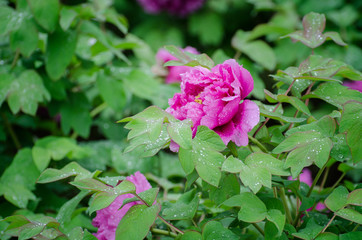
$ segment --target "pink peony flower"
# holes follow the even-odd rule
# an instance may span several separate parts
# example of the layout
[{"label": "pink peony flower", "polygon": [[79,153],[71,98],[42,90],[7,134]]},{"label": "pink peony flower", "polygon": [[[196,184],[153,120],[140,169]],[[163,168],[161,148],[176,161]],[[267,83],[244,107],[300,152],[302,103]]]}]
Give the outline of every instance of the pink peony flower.
[{"label": "pink peony flower", "polygon": [[361,92],[362,92],[362,81],[345,81],[343,84],[343,85],[352,89],[357,90]]},{"label": "pink peony flower", "polygon": [[[214,67],[210,70],[199,66],[181,75],[181,93],[176,93],[173,98],[168,100],[170,107],[165,110],[180,120],[191,119],[193,123],[193,131],[195,135],[198,125],[204,125],[218,133],[225,144],[231,141],[235,142],[237,146],[244,146],[248,144],[248,137],[247,133],[259,122],[259,109],[255,103],[248,100],[242,100],[253,90],[253,79],[249,72],[237,63],[234,59],[230,59]],[[171,150],[177,151],[173,144]]]},{"label": "pink peony flower", "polygon": [[[305,168],[299,176],[299,178],[300,182],[304,182],[305,183],[310,187],[312,186],[313,180],[311,171],[309,169]],[[320,211],[326,208],[324,204],[320,202],[315,206],[316,211],[317,210]],[[288,180],[295,180],[297,179],[292,179],[291,175],[290,177],[289,175]],[[306,210],[311,212],[312,208],[310,208]]]},{"label": "pink peony flower", "polygon": [[161,12],[162,11],[166,11],[171,14],[183,17],[193,12],[202,7],[204,0],[137,0],[139,4],[143,7],[145,11],[151,14],[156,14]]},{"label": "pink peony flower", "polygon": [[[94,234],[99,240],[115,240],[115,233],[118,225],[120,221],[127,212],[131,207],[138,204],[143,204],[139,201],[129,203],[125,205],[120,209],[119,209],[122,205],[125,199],[134,197],[134,195],[130,194],[119,195],[108,207],[97,211],[97,216],[93,219],[92,224],[98,228],[98,232]],[[131,182],[135,184],[137,194],[141,192],[145,191],[151,188],[151,186],[147,180],[144,175],[137,171],[135,174],[127,177],[126,179]]]},{"label": "pink peony flower", "polygon": [[[165,49],[161,48],[156,54],[157,64],[156,68],[152,69],[159,75],[163,75],[166,76],[166,83],[171,84],[169,83],[180,82],[181,78],[180,74],[182,74],[192,69],[192,67],[184,66],[171,66],[167,67],[167,71],[166,72],[162,72],[160,71],[164,70],[163,64],[169,61],[173,60],[177,60],[177,58],[175,57]],[[182,51],[191,53],[195,54],[199,54],[199,52],[194,48],[189,46],[183,49],[182,50]]]}]

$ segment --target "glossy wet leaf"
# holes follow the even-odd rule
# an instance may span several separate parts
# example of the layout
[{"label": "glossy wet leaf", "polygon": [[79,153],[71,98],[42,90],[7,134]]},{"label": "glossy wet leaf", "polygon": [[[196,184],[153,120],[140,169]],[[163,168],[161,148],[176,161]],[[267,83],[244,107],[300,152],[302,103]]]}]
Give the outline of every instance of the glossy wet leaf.
[{"label": "glossy wet leaf", "polygon": [[210,221],[204,226],[202,234],[203,240],[222,239],[233,240],[237,240],[240,238],[230,230],[224,227],[220,222],[214,221]]},{"label": "glossy wet leaf", "polygon": [[347,201],[349,192],[348,191],[345,187],[341,186],[337,187],[339,188],[334,189],[332,193],[327,197],[324,203],[330,210],[335,212],[341,209],[347,205]]},{"label": "glossy wet leaf", "polygon": [[19,112],[21,110],[26,113],[34,116],[38,107],[38,103],[44,102],[46,100],[50,100],[50,96],[48,92],[44,86],[41,78],[38,73],[33,70],[27,70],[22,73],[19,77],[12,81],[11,85],[9,86],[8,99],[8,103],[11,110],[14,114]]},{"label": "glossy wet leaf", "polygon": [[348,208],[344,208],[334,213],[338,216],[356,223],[361,224],[362,224],[362,214],[359,212],[353,209]]},{"label": "glossy wet leaf", "polygon": [[25,18],[21,23],[19,28],[11,33],[10,36],[10,43],[11,47],[14,51],[19,50],[22,54],[26,56],[30,56],[35,49],[37,48],[38,44],[38,32],[36,26],[33,21],[33,19]]},{"label": "glossy wet leaf", "polygon": [[311,218],[307,223],[305,228],[304,228],[296,233],[293,233],[293,236],[303,239],[307,240],[311,240],[313,239],[321,232],[323,228],[324,227],[317,224],[314,218]]},{"label": "glossy wet leaf", "polygon": [[156,219],[158,214],[160,210],[160,206],[157,204],[150,207],[143,205],[136,205],[130,208],[130,209],[127,213],[122,219],[119,224],[116,231],[116,240],[128,239],[141,240],[146,236],[150,228],[153,224]]},{"label": "glossy wet leaf", "polygon": [[346,133],[346,140],[349,147],[351,151],[352,158],[354,163],[358,163],[362,158],[362,154],[361,147],[362,149],[362,144],[360,140],[362,133],[362,106],[361,102],[356,102],[352,101],[346,103],[343,107],[342,117],[340,123],[340,133]]},{"label": "glossy wet leaf", "polygon": [[195,189],[192,190],[187,192],[181,195],[181,196],[176,202],[172,204],[168,207],[163,210],[162,214],[166,220],[180,220],[193,219],[193,218],[195,214],[199,203],[199,199],[198,194],[197,194]]},{"label": "glossy wet leaf", "polygon": [[71,176],[77,176],[78,179],[86,178],[90,176],[91,174],[90,172],[82,167],[77,163],[76,162],[72,162],[60,169],[49,168],[42,172],[38,179],[37,178],[37,183],[47,183],[57,181],[61,179],[67,178]]}]

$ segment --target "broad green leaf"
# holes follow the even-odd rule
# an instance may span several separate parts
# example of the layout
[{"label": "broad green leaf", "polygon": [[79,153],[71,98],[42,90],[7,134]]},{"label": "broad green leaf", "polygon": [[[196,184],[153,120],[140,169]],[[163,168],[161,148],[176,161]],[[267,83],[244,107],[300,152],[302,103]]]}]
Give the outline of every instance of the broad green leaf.
[{"label": "broad green leaf", "polygon": [[277,97],[278,101],[282,102],[286,102],[289,103],[295,107],[295,108],[309,116],[311,116],[311,114],[308,108],[302,101],[295,97],[293,97],[282,95],[278,95]]},{"label": "broad green leaf", "polygon": [[324,137],[332,137],[334,134],[336,127],[336,123],[334,119],[329,116],[325,116],[320,119],[309,124],[307,124],[292,128],[291,129],[287,131],[285,135],[288,137],[294,133],[299,132],[314,131],[322,133]]},{"label": "broad green leaf", "polygon": [[244,54],[245,54],[254,61],[270,71],[274,69],[276,65],[276,59],[275,54],[271,47],[268,45],[263,41],[259,40],[248,42],[247,39],[248,33],[243,32],[242,30],[238,30],[232,40],[232,46],[239,51]]},{"label": "broad green leaf", "polygon": [[64,224],[70,222],[72,215],[81,200],[89,194],[89,191],[81,191],[74,197],[62,205],[57,214],[56,219],[60,224]]},{"label": "broad green leaf", "polygon": [[126,215],[122,218],[117,228],[116,233],[116,240],[129,239],[138,240],[142,240],[147,234],[150,228],[153,224],[156,219],[158,214],[160,210],[160,206],[157,204],[150,207],[143,205],[136,205],[130,208]]},{"label": "broad green leaf", "polygon": [[192,122],[189,120],[185,120],[183,121],[176,122],[172,122],[168,125],[167,129],[168,133],[173,141],[174,141],[182,148],[187,150],[192,148],[192,132],[191,128]]},{"label": "broad green leaf", "polygon": [[73,139],[62,137],[57,137],[49,136],[51,137],[46,137],[37,141],[35,145],[32,149],[32,155],[35,163],[39,170],[39,171],[43,171],[48,165],[51,159],[56,160],[60,160],[66,157],[71,159],[77,157],[77,152],[85,151],[78,146]]},{"label": "broad green leaf", "polygon": [[[188,28],[191,34],[198,36],[199,40],[205,45],[218,45],[222,41],[223,35],[223,30],[224,32],[221,16],[215,12],[209,11],[210,12],[205,12],[197,14],[191,15],[188,26]],[[211,29],[210,26],[214,26]]]},{"label": "broad green leaf", "polygon": [[226,228],[222,225],[222,223],[214,221],[210,221],[204,226],[202,234],[202,239],[205,240],[222,239],[233,240],[237,240],[240,238],[230,230]]},{"label": "broad green leaf", "polygon": [[76,93],[78,94],[73,94],[69,96],[67,102],[63,102],[60,108],[60,112],[62,117],[61,120],[61,129],[65,134],[69,134],[71,128],[82,137],[88,137],[90,132],[90,128],[92,123],[92,120],[90,114],[90,109],[91,105],[85,95],[81,93]]},{"label": "broad green leaf", "polygon": [[349,194],[347,201],[347,205],[348,204],[359,206],[362,206],[362,189],[357,189],[355,190],[350,193]]},{"label": "broad green leaf", "polygon": [[58,0],[49,0],[45,1],[41,0],[28,0],[30,7],[37,22],[49,32],[53,32],[55,29],[58,23],[60,4]]},{"label": "broad green leaf", "polygon": [[353,209],[347,208],[345,208],[340,210],[334,213],[336,214],[336,215],[343,218],[359,224],[362,224],[362,214],[359,212]]},{"label": "broad green leaf", "polygon": [[70,63],[75,52],[77,41],[77,36],[75,32],[69,30],[65,32],[61,29],[57,29],[56,31],[48,36],[47,46],[45,56],[45,60],[46,70],[51,79],[56,80],[60,78],[64,73],[67,67]]},{"label": "broad green leaf", "polygon": [[222,141],[219,135],[205,126],[200,125],[194,138],[192,141],[192,149],[188,150],[180,148],[179,155],[181,163],[187,175],[193,171],[194,167],[195,168],[200,177],[205,181],[210,184],[217,187],[219,183],[221,176],[221,171],[220,169],[225,159],[223,155],[218,151],[222,151],[225,147],[225,145]]},{"label": "broad green leaf", "polygon": [[222,203],[231,197],[240,193],[240,184],[236,175],[232,174],[228,174],[228,175],[223,174],[220,180],[220,182],[219,187],[217,187],[210,185],[205,182],[203,182],[203,188],[204,190],[209,192],[209,199],[213,201],[218,205]]},{"label": "broad green leaf", "polygon": [[14,31],[10,34],[10,45],[11,47],[14,51],[19,50],[22,54],[26,56],[30,56],[33,51],[37,48],[38,44],[38,32],[35,24],[34,24],[32,19],[25,19],[20,23],[20,27],[16,30]]},{"label": "broad green leaf", "polygon": [[281,143],[275,148],[274,148],[272,152],[276,154],[292,150],[299,147],[304,146],[315,140],[319,138],[321,138],[321,134],[319,132],[315,131],[311,130],[313,131],[301,132],[297,132],[293,134],[292,134]]},{"label": "broad green leaf", "polygon": [[7,230],[20,227],[26,224],[30,223],[30,220],[25,217],[26,216],[20,215],[11,215],[11,216],[4,218],[3,221],[10,222],[10,224],[7,228]]},{"label": "broad green leaf", "polygon": [[271,180],[272,174],[276,175],[285,176],[291,175],[288,170],[284,169],[283,162],[275,158],[270,155],[262,153],[253,153],[248,156],[245,160],[245,164],[242,164],[242,168],[240,174],[240,178],[244,185],[249,187],[254,193],[258,192],[262,186],[267,186],[265,187],[271,188]]},{"label": "broad green leaf", "polygon": [[319,98],[341,109],[343,105],[347,102],[352,100],[362,102],[362,95],[359,91],[349,89],[337,83],[326,83],[319,85],[318,88],[313,91],[309,94],[304,96],[303,99],[310,98]]},{"label": "broad green leaf", "polygon": [[250,192],[244,192],[239,195],[237,195],[233,196],[224,202],[223,205],[230,207],[240,207],[240,210],[238,214],[238,219],[242,221],[249,222],[259,222],[263,220],[267,215],[267,209],[265,205],[257,196]]},{"label": "broad green leaf", "polygon": [[67,178],[71,176],[77,176],[78,179],[86,178],[90,176],[91,174],[90,172],[82,167],[77,163],[75,162],[71,162],[60,170],[51,168],[46,169],[45,171],[41,173],[41,174],[37,180],[37,183],[47,183],[56,181]]},{"label": "broad green leaf", "polygon": [[351,232],[339,235],[339,240],[360,240],[362,237],[362,231],[354,231],[356,232]]},{"label": "broad green leaf", "polygon": [[316,239],[317,240],[339,240],[339,239],[338,235],[332,233],[326,232],[323,233],[318,235]]},{"label": "broad green leaf", "polygon": [[233,157],[234,156],[229,156],[224,162],[222,166],[222,170],[228,172],[232,173],[236,173],[240,172],[243,168],[244,165],[242,161],[237,158]]},{"label": "broad green leaf", "polygon": [[20,109],[24,112],[31,115],[35,115],[39,102],[43,102],[45,100],[50,100],[50,96],[48,92],[44,86],[41,77],[33,70],[25,70],[17,79],[13,80],[9,90],[8,97],[8,103],[11,110],[14,114],[18,113]]},{"label": "broad green leaf", "polygon": [[113,192],[111,187],[95,179],[90,178],[87,178],[76,181],[70,182],[70,184],[82,190],[89,190],[99,192],[97,191],[108,192]]},{"label": "broad green leaf", "polygon": [[350,4],[346,4],[340,9],[336,9],[330,12],[328,12],[327,16],[329,20],[333,21],[335,24],[341,27],[347,27],[353,24],[359,17],[358,11]]},{"label": "broad green leaf", "polygon": [[348,145],[347,146],[346,135],[344,134],[340,133],[335,135],[332,137],[333,144],[333,147],[331,151],[331,157],[332,157],[336,160],[341,162],[345,161],[349,162],[352,158],[351,152]]},{"label": "broad green leaf", "polygon": [[185,231],[183,235],[181,236],[180,240],[202,240],[202,236],[199,232],[193,231]]},{"label": "broad green leaf", "polygon": [[346,103],[343,107],[343,111],[340,123],[340,132],[347,132],[346,137],[347,143],[351,151],[352,157],[354,163],[358,163],[362,158],[362,150],[361,152],[362,144],[360,138],[362,134],[362,106],[361,102],[356,102],[352,101]]},{"label": "broad green leaf", "polygon": [[[159,188],[151,188],[147,190],[142,192],[138,193],[138,196],[143,200],[149,205],[153,205],[156,200],[157,196],[159,192]],[[139,199],[137,198],[136,198],[137,200]]]},{"label": "broad green leaf", "polygon": [[125,88],[122,82],[107,75],[103,73],[100,73],[97,78],[96,85],[99,91],[101,96],[103,99],[107,104],[109,106],[115,111],[122,111],[126,103],[127,99]]},{"label": "broad green leaf", "polygon": [[276,236],[280,236],[282,234],[284,227],[286,219],[286,218],[285,214],[284,214],[280,211],[276,209],[269,209],[266,218],[275,225],[278,230],[278,235]]},{"label": "broad green leaf", "polygon": [[261,108],[260,109],[260,115],[265,117],[269,117],[269,118],[277,120],[283,122],[294,123],[298,123],[302,122],[306,120],[305,118],[297,118],[284,116],[280,113],[276,112],[274,112]]},{"label": "broad green leaf", "polygon": [[63,30],[63,31],[67,31],[71,25],[74,20],[77,16],[78,15],[76,11],[71,8],[64,6],[62,6],[62,8],[60,12],[60,19],[59,24]]},{"label": "broad green leaf", "polygon": [[23,148],[16,154],[14,158],[9,167],[6,168],[2,175],[0,179],[0,196],[3,195],[10,202],[16,206],[20,208],[26,208],[28,201],[36,199],[35,195],[31,192],[35,187],[35,183],[40,173],[33,161],[31,151],[29,148]]},{"label": "broad green leaf", "polygon": [[5,100],[6,100],[9,90],[10,92],[10,87],[14,79],[13,75],[6,73],[1,73],[0,76],[1,79],[0,84],[0,107],[4,101]]},{"label": "broad green leaf", "polygon": [[332,193],[327,197],[324,203],[331,211],[335,212],[345,207],[348,203],[347,201],[348,197],[348,191],[345,187],[341,186],[337,187],[339,188],[334,189]]},{"label": "broad green leaf", "polygon": [[304,228],[296,233],[293,233],[292,235],[299,238],[306,240],[310,240],[315,239],[315,238],[322,230],[323,228],[324,227],[317,224],[314,218],[311,218],[307,223],[305,228]]},{"label": "broad green leaf", "polygon": [[332,146],[332,141],[328,138],[322,138],[311,142],[306,145],[297,148],[288,154],[285,164],[285,167],[291,167],[292,178],[296,178],[299,173],[301,172],[304,167],[309,166],[314,162],[319,168],[322,168],[324,164],[328,161],[329,156]]},{"label": "broad green leaf", "polygon": [[164,209],[162,213],[162,214],[166,220],[181,220],[192,219],[194,216],[198,207],[199,199],[198,194],[196,194],[196,189],[187,192],[181,195],[181,196],[176,202],[176,203],[171,204],[171,206]]},{"label": "broad green leaf", "polygon": [[201,66],[210,69],[214,66],[214,62],[213,61],[208,55],[204,54],[194,54],[187,51],[184,51],[178,47],[177,47],[173,45],[166,45],[168,46],[164,46],[164,48],[178,59],[179,60],[173,60],[165,62],[163,66],[192,66]]},{"label": "broad green leaf", "polygon": [[6,35],[9,31],[13,31],[17,29],[19,26],[18,22],[22,21],[23,16],[24,15],[20,14],[12,8],[7,6],[7,4],[4,6],[3,4],[0,8],[0,36]]}]

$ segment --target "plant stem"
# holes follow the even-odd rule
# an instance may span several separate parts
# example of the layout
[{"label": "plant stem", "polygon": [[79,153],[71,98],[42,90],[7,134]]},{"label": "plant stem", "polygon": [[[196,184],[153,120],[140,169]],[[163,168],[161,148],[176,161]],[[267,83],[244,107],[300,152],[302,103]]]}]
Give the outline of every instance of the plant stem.
[{"label": "plant stem", "polygon": [[104,102],[95,108],[90,112],[90,116],[93,118],[94,117],[104,110],[107,106],[106,102]]},{"label": "plant stem", "polygon": [[234,142],[230,141],[227,146],[231,153],[234,157],[238,158],[238,154],[236,144]]},{"label": "plant stem", "polygon": [[263,229],[260,228],[256,223],[252,223],[252,224],[264,237],[264,233]]},{"label": "plant stem", "polygon": [[355,224],[357,225],[353,228],[352,232],[356,231],[360,225],[361,224]]},{"label": "plant stem", "polygon": [[252,142],[258,146],[260,150],[261,150],[265,153],[268,153],[268,151],[264,145],[260,143],[257,139],[249,135],[248,136],[248,137]]},{"label": "plant stem", "polygon": [[334,214],[332,218],[331,218],[327,224],[317,236],[325,231],[332,222],[334,219],[336,215]]},{"label": "plant stem", "polygon": [[170,237],[176,238],[177,236],[178,235],[172,232],[159,229],[155,228],[151,228],[151,232],[158,234],[168,236],[172,236]]},{"label": "plant stem", "polygon": [[15,67],[18,60],[20,56],[20,52],[19,49],[17,49],[15,55],[14,59],[13,60],[11,65],[11,69],[13,69]]},{"label": "plant stem", "polygon": [[21,145],[17,137],[17,136],[14,131],[13,128],[6,115],[3,111],[1,114],[2,119],[3,117],[4,124],[8,131],[13,141],[15,146],[17,149],[17,150],[21,149]]},{"label": "plant stem", "polygon": [[[181,233],[179,234],[184,234],[184,232],[173,225],[165,220],[163,217],[158,214],[157,215],[160,219],[162,221],[169,227],[177,232]],[[143,200],[138,194],[134,193],[131,193],[134,195],[144,204],[148,207],[150,207],[150,205]]]},{"label": "plant stem", "polygon": [[290,213],[288,205],[286,199],[285,192],[284,188],[280,188],[279,191],[278,191],[282,201],[286,214],[287,219],[290,224],[292,221],[291,213]]}]

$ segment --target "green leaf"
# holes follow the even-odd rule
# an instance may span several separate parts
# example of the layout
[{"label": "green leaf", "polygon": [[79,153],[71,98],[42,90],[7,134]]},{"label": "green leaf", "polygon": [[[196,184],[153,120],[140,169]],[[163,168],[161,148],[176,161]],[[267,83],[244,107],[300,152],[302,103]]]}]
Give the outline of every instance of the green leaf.
[{"label": "green leaf", "polygon": [[362,189],[357,189],[355,190],[350,193],[349,194],[347,201],[347,205],[348,204],[359,206],[362,206]]},{"label": "green leaf", "polygon": [[[214,12],[209,11],[203,13],[191,15],[189,23],[188,28],[191,34],[198,36],[198,37],[202,44],[207,45],[218,45],[222,41],[223,37],[223,33],[224,31],[221,16]],[[211,29],[210,26],[214,26]]]},{"label": "green leaf", "polygon": [[73,9],[66,6],[62,6],[62,8],[60,12],[60,19],[59,23],[63,31],[67,31],[72,24],[72,23],[77,16],[79,14],[74,10]]},{"label": "green leaf", "polygon": [[275,225],[278,231],[278,235],[276,236],[280,236],[282,234],[284,227],[286,218],[285,214],[283,214],[280,210],[274,209],[269,209],[266,218]]},{"label": "green leaf", "polygon": [[33,161],[31,151],[29,148],[23,148],[18,152],[8,168],[5,170],[0,179],[0,196],[3,195],[10,202],[16,206],[20,208],[26,208],[28,201],[36,199],[35,195],[31,192],[35,187],[35,183],[40,173],[36,167]]},{"label": "green leaf", "polygon": [[7,97],[9,90],[14,78],[13,75],[6,73],[2,73],[1,72],[0,77],[3,80],[1,81],[0,82],[0,106],[1,106],[3,102]]},{"label": "green leaf", "polygon": [[64,224],[70,222],[73,213],[80,202],[81,200],[89,194],[89,191],[81,191],[74,197],[62,205],[57,214],[56,219],[60,224]]},{"label": "green leaf", "polygon": [[294,123],[292,122],[297,123],[302,122],[306,120],[305,118],[298,118],[283,116],[282,113],[281,113],[277,111],[273,112],[272,109],[267,108],[266,109],[267,105],[264,105],[258,104],[261,116],[267,117],[283,122]]},{"label": "green leaf", "polygon": [[187,192],[181,195],[181,196],[176,202],[176,203],[171,204],[170,207],[165,208],[162,213],[165,219],[168,220],[183,220],[192,219],[197,211],[199,200],[198,194],[196,194],[196,189]]},{"label": "green leaf", "polygon": [[182,148],[187,150],[192,148],[192,132],[191,128],[192,122],[191,120],[186,120],[182,121],[176,122],[171,122],[168,126],[167,130],[172,140],[176,142]]},{"label": "green leaf", "polygon": [[55,29],[58,23],[60,5],[58,0],[49,0],[45,1],[41,0],[28,0],[30,7],[37,22],[49,32],[53,32]]},{"label": "green leaf", "polygon": [[267,186],[265,187],[271,188],[271,177],[273,173],[275,175],[286,176],[290,175],[289,171],[284,169],[284,163],[268,154],[260,153],[253,153],[248,156],[245,160],[240,173],[240,178],[244,185],[249,187],[254,193],[258,192],[262,186]]},{"label": "green leaf", "polygon": [[116,233],[116,240],[126,239],[141,240],[146,236],[150,228],[153,224],[156,219],[158,214],[160,210],[160,206],[157,204],[150,207],[143,205],[136,205],[130,208],[126,214],[121,220],[117,228]]},{"label": "green leaf", "polygon": [[115,111],[122,111],[125,106],[127,99],[125,88],[122,82],[119,81],[101,72],[98,76],[97,78],[96,85],[99,91],[102,98],[107,104],[109,106]]},{"label": "green leaf", "polygon": [[81,136],[85,138],[89,136],[91,124],[92,124],[92,120],[90,114],[90,105],[85,95],[80,93],[70,95],[67,102],[63,102],[60,109],[61,117],[61,129],[65,134],[69,134],[71,128]]},{"label": "green leaf", "polygon": [[6,35],[8,32],[16,30],[19,26],[18,24],[22,19],[23,15],[18,13],[17,11],[14,11],[14,9],[5,5],[6,6],[3,5],[1,6],[0,11],[0,36]]},{"label": "green leaf", "polygon": [[348,203],[347,201],[348,197],[348,191],[345,187],[341,186],[337,187],[339,188],[334,189],[332,193],[327,197],[324,203],[331,211],[335,212],[345,207]]},{"label": "green leaf", "polygon": [[13,31],[10,35],[10,45],[11,47],[14,51],[19,50],[22,54],[26,56],[30,56],[33,51],[37,48],[38,44],[38,32],[36,26],[33,22],[32,19],[28,19],[26,18],[20,23],[20,27],[17,30]]},{"label": "green leaf", "polygon": [[115,25],[123,34],[127,34],[128,31],[127,26],[127,19],[112,8],[107,8],[104,15],[107,21]]},{"label": "green leaf", "polygon": [[9,90],[8,97],[8,103],[11,110],[14,114],[18,113],[20,109],[24,112],[31,115],[35,115],[39,102],[43,102],[45,100],[50,100],[50,96],[48,92],[45,88],[42,81],[41,77],[33,70],[25,70],[17,79],[13,80]]},{"label": "green leaf", "polygon": [[239,220],[252,223],[253,222],[259,222],[263,220],[267,215],[267,209],[265,205],[257,196],[252,193],[248,192],[244,192],[239,195],[237,195],[233,196],[224,202],[223,205],[230,207],[236,207],[236,206],[240,207],[240,210],[238,214],[238,218]]},{"label": "green leaf", "polygon": [[32,154],[34,162],[40,171],[43,171],[48,165],[51,159],[56,160],[60,160],[66,157],[66,156],[71,159],[77,157],[77,153],[85,150],[78,147],[73,139],[62,137],[56,137],[50,136],[44,138],[37,141],[35,145],[32,149]]},{"label": "green leaf", "polygon": [[362,232],[360,231],[356,232],[358,231],[354,232],[351,232],[339,235],[339,240],[358,240],[362,238]]},{"label": "green leaf", "polygon": [[329,116],[325,116],[320,119],[309,124],[307,124],[292,128],[285,133],[287,134],[285,134],[287,137],[293,134],[293,133],[300,132],[313,131],[320,132],[323,136],[327,137],[331,137],[333,136],[336,129],[336,123],[334,119]]},{"label": "green leaf", "polygon": [[222,171],[224,171],[232,173],[237,173],[241,171],[242,170],[244,165],[242,161],[237,158],[233,157],[234,156],[229,156],[224,162],[222,166]]},{"label": "green leaf", "polygon": [[49,34],[45,56],[45,60],[46,70],[51,79],[56,80],[60,78],[64,73],[67,67],[71,61],[73,56],[75,52],[77,41],[77,34],[74,32],[69,30],[65,32],[58,28],[53,34]]},{"label": "green leaf", "polygon": [[323,226],[318,225],[314,219],[315,218],[311,218],[307,223],[305,228],[304,228],[296,233],[293,233],[292,235],[299,238],[307,240],[310,240],[315,239],[316,236],[322,231],[323,227]]},{"label": "green leaf", "polygon": [[337,83],[326,83],[319,85],[317,89],[313,91],[309,94],[304,96],[303,99],[312,98],[319,98],[341,109],[343,105],[347,102],[352,100],[360,102],[362,102],[362,95],[359,91],[353,90],[352,90]]},{"label": "green leaf", "polygon": [[222,151],[225,147],[225,145],[222,141],[219,135],[205,126],[200,125],[197,130],[197,132],[192,142],[192,149],[188,150],[184,149],[181,147],[179,151],[179,155],[181,163],[186,173],[186,174],[190,174],[193,170],[195,168],[201,178],[205,181],[212,185],[217,187],[219,183],[221,177],[221,173],[220,168],[224,160],[224,156],[218,151]]},{"label": "green leaf", "polygon": [[139,193],[138,196],[143,200],[149,205],[153,205],[156,200],[157,196],[159,192],[159,188],[151,188],[147,190]]},{"label": "green leaf", "polygon": [[276,59],[275,54],[272,48],[263,41],[259,40],[248,42],[247,39],[248,33],[243,32],[242,30],[238,30],[232,40],[232,46],[239,51],[244,54],[245,54],[251,59],[265,68],[270,71],[274,69],[276,65]]},{"label": "green leaf", "polygon": [[347,27],[351,25],[357,20],[358,20],[359,16],[357,9],[356,9],[350,4],[346,4],[340,9],[336,9],[332,11],[327,14],[328,19],[335,23],[338,26],[342,27]]},{"label": "green leaf", "polygon": [[209,192],[209,199],[213,201],[218,205],[222,203],[227,199],[231,197],[240,193],[240,184],[237,178],[238,177],[233,174],[229,174],[227,175],[223,174],[220,181],[219,187],[217,187],[210,185],[205,182],[203,182],[203,188],[204,190]]},{"label": "green leaf", "polygon": [[355,222],[359,224],[362,224],[362,214],[359,212],[353,209],[347,208],[345,208],[340,210],[334,213],[336,214],[336,215],[345,219]]},{"label": "green leaf", "polygon": [[332,142],[329,138],[325,137],[320,133],[315,131],[308,131],[306,132],[297,132],[291,135],[276,147],[273,151],[273,153],[278,153],[291,151],[288,155],[285,163],[285,167],[291,167],[291,172],[294,179],[301,171],[305,167],[310,165],[314,162],[320,169],[327,162],[332,146]]},{"label": "green leaf", "polygon": [[308,108],[302,101],[295,97],[288,96],[282,95],[278,95],[277,98],[279,102],[285,102],[289,103],[295,107],[295,108],[309,116],[311,116],[311,114]]},{"label": "green leaf", "polygon": [[362,144],[360,138],[362,134],[362,102],[355,102],[351,101],[346,103],[343,107],[343,111],[340,123],[340,132],[347,132],[346,137],[347,143],[351,151],[352,157],[354,163],[358,163],[362,158],[362,150],[361,152]]},{"label": "green leaf", "polygon": [[318,235],[316,239],[317,240],[339,240],[339,239],[338,235],[332,233],[326,232],[323,233]]},{"label": "green leaf", "polygon": [[47,183],[56,181],[67,178],[71,176],[77,176],[76,180],[77,179],[80,179],[90,177],[91,173],[87,170],[82,167],[77,163],[75,162],[71,162],[65,166],[61,169],[60,170],[51,168],[47,169],[43,172],[41,174],[37,180],[37,183]]},{"label": "green leaf", "polygon": [[202,236],[199,232],[193,231],[185,231],[183,235],[182,234],[180,240],[202,240]]},{"label": "green leaf", "polygon": [[202,239],[205,240],[222,239],[233,240],[237,240],[240,238],[230,230],[226,228],[222,225],[222,223],[214,221],[210,221],[204,226],[202,234]]}]

